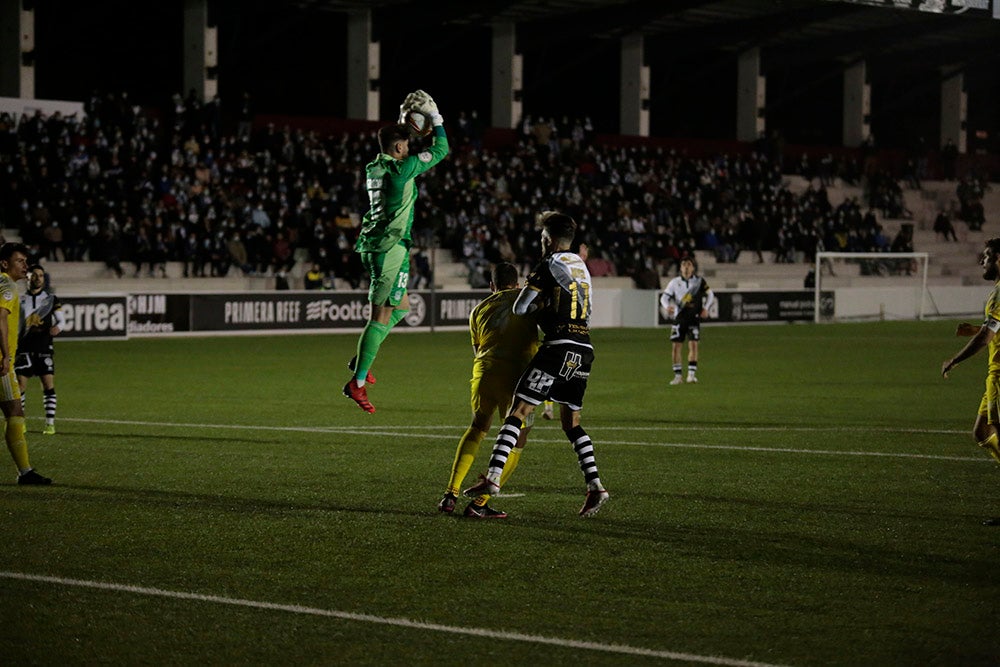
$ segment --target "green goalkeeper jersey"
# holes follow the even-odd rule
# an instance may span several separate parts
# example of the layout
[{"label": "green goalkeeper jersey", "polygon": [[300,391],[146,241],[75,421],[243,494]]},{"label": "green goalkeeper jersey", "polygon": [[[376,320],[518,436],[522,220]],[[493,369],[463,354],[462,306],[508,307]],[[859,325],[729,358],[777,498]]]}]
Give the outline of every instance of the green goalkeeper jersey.
[{"label": "green goalkeeper jersey", "polygon": [[448,154],[449,146],[443,126],[434,126],[434,137],[432,145],[426,150],[399,160],[381,152],[366,168],[366,186],[370,201],[370,209],[364,216],[356,248],[357,252],[386,252],[401,241],[410,248],[415,203],[418,195],[418,189],[414,179],[438,163]]}]

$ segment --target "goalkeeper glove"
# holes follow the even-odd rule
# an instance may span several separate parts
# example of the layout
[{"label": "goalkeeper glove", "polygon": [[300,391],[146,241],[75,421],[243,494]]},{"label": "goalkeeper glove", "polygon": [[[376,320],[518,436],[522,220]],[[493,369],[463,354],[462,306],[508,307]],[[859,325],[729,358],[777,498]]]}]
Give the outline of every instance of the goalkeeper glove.
[{"label": "goalkeeper glove", "polygon": [[433,125],[438,126],[443,124],[443,118],[439,112],[437,105],[431,96],[422,90],[418,90],[413,94],[420,96],[419,105],[414,108],[428,116],[431,120]]},{"label": "goalkeeper glove", "polygon": [[400,106],[399,118],[398,123],[404,123],[406,118],[406,114],[411,110],[415,109],[422,100],[422,98],[415,93],[409,93]]}]

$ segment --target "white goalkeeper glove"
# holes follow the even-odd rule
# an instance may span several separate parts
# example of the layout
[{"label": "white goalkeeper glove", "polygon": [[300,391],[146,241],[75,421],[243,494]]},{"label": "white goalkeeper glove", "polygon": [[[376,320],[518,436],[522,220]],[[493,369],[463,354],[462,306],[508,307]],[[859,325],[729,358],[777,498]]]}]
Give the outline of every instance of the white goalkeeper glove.
[{"label": "white goalkeeper glove", "polygon": [[423,97],[417,93],[422,93],[422,91],[417,91],[408,94],[400,106],[399,123],[405,123],[406,114],[411,110],[414,110],[423,101]]},{"label": "white goalkeeper glove", "polygon": [[436,126],[443,125],[443,118],[439,112],[437,105],[431,96],[422,90],[417,90],[413,95],[418,96],[418,105],[413,108],[430,117],[432,124]]}]

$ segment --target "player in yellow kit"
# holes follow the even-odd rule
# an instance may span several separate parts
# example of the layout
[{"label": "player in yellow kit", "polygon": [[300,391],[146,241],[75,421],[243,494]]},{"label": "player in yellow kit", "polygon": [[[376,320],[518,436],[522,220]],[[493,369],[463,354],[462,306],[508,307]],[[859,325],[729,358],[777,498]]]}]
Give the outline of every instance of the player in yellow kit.
[{"label": "player in yellow kit", "polygon": [[[969,323],[961,323],[956,330],[956,336],[974,336],[957,354],[942,364],[942,377],[947,378],[949,373],[957,364],[979,352],[984,347],[988,348],[988,373],[973,432],[976,442],[1000,463],[1000,440],[997,435],[1000,418],[1000,339],[997,335],[1000,330],[1000,237],[986,240],[980,263],[984,270],[983,278],[994,282],[994,288],[985,305],[984,321],[981,326]],[[985,520],[985,525],[1000,526],[1000,517]]]},{"label": "player in yellow kit", "polygon": [[[474,353],[473,371],[471,390],[472,423],[460,440],[446,491],[439,504],[440,512],[453,512],[462,482],[471,467],[483,439],[491,426],[494,414],[505,417],[511,403],[514,389],[522,372],[539,347],[538,332],[535,317],[514,315],[513,304],[519,294],[517,268],[504,261],[493,268],[490,287],[493,293],[476,306],[470,315],[470,331]],[[474,518],[505,518],[506,514],[487,505],[490,495],[482,495],[473,499],[467,507],[464,516]],[[533,422],[530,416],[504,470],[504,483],[513,471]]]},{"label": "player in yellow kit", "polygon": [[26,277],[28,264],[28,250],[22,243],[5,243],[0,250],[0,326],[0,407],[6,420],[4,435],[7,446],[18,469],[18,485],[46,485],[52,483],[50,479],[39,474],[30,466],[25,435],[25,420],[18,382],[14,370],[14,360],[17,350],[20,319],[20,299],[16,282]]}]

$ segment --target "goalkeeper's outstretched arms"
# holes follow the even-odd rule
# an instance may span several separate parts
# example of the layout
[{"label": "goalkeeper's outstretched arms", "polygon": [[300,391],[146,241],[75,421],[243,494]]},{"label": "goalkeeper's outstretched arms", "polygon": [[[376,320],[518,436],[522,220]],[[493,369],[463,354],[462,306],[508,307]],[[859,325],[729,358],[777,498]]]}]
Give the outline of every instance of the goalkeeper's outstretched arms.
[{"label": "goalkeeper's outstretched arms", "polygon": [[448,143],[443,124],[443,118],[436,103],[431,96],[421,90],[415,92],[421,96],[416,109],[430,118],[433,126],[434,143],[432,149],[440,147],[443,151],[442,158],[448,153]]},{"label": "goalkeeper's outstretched arms", "polygon": [[407,160],[407,168],[412,172],[408,175],[415,176],[426,171],[441,161],[449,153],[449,146],[443,123],[443,118],[436,103],[431,96],[424,91],[419,89],[407,95],[400,107],[400,122],[402,123],[409,111],[417,111],[424,115],[431,120],[433,127],[433,142],[430,147]]}]

